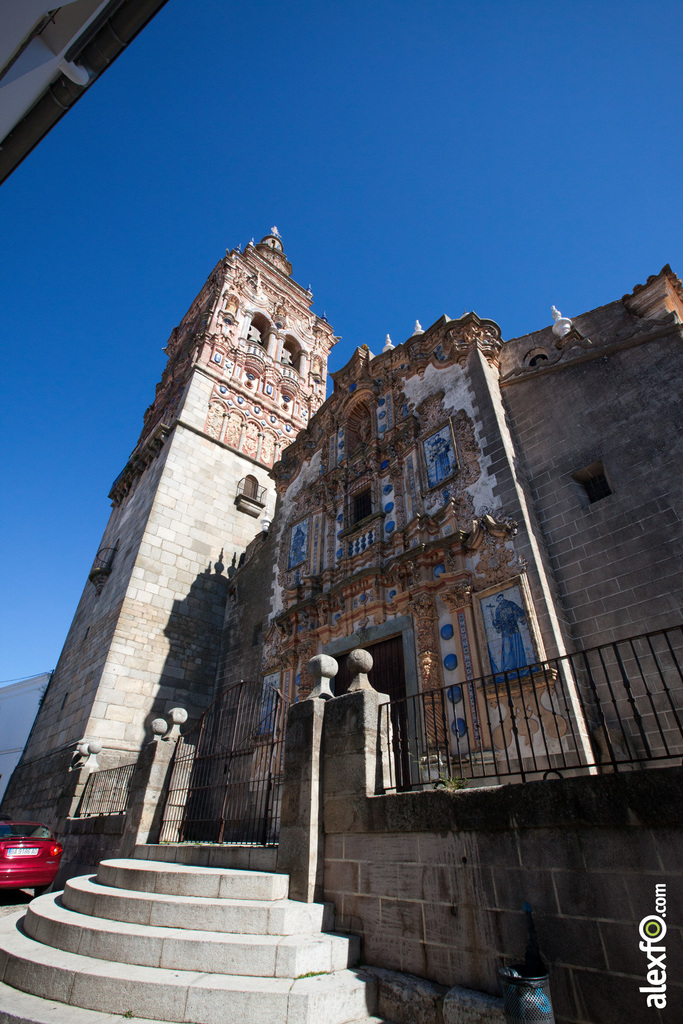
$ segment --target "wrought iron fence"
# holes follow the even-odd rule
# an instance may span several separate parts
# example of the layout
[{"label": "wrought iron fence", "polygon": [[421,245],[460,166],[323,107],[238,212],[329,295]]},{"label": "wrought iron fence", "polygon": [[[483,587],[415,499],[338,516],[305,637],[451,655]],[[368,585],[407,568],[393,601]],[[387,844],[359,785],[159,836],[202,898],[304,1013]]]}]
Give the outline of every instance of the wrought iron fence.
[{"label": "wrought iron fence", "polygon": [[274,845],[279,835],[281,789],[283,772],[285,724],[287,698],[267,683],[242,682],[230,688],[209,707],[192,731],[178,740],[160,837],[161,842],[197,842],[238,843],[242,845]]},{"label": "wrought iron fence", "polygon": [[75,817],[81,817],[120,813],[125,813],[127,805],[130,781],[137,765],[133,763],[91,773],[87,779]]},{"label": "wrought iron fence", "polygon": [[646,634],[531,665],[404,698],[380,707],[380,728],[388,734],[391,750],[387,790],[405,790],[436,786],[456,788],[469,784],[494,784],[500,779],[520,782],[541,777],[613,771],[681,763],[683,755],[683,626]]}]

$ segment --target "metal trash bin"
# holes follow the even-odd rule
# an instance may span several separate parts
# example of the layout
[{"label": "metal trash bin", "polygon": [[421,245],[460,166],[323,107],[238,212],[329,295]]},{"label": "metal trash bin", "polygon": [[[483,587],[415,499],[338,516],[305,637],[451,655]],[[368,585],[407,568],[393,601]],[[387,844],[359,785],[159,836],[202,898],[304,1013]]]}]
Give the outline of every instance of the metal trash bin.
[{"label": "metal trash bin", "polygon": [[550,998],[549,975],[543,974],[536,977],[525,976],[525,964],[499,968],[499,976],[503,992],[504,1012],[507,1024],[526,1024],[526,1022],[545,1022],[545,1024],[556,1024]]}]

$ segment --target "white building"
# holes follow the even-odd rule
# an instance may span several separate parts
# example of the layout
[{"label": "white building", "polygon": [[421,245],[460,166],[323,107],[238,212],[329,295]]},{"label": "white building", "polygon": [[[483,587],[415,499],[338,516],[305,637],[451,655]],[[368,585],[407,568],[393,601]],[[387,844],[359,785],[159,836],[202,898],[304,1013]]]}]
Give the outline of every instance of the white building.
[{"label": "white building", "polygon": [[164,5],[167,0],[68,0],[60,4],[50,4],[42,0],[0,0],[0,184],[5,179],[120,54]]},{"label": "white building", "polygon": [[8,782],[19,760],[33,725],[40,703],[52,673],[44,672],[0,688],[0,801],[2,800]]}]

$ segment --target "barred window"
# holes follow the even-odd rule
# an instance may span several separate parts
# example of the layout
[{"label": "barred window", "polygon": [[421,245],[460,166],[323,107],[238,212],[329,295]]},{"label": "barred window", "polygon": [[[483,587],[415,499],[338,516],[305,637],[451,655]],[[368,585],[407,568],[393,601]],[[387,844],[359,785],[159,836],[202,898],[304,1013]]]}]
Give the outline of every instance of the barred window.
[{"label": "barred window", "polygon": [[367,489],[353,496],[353,524],[357,523],[372,513],[371,488]]}]

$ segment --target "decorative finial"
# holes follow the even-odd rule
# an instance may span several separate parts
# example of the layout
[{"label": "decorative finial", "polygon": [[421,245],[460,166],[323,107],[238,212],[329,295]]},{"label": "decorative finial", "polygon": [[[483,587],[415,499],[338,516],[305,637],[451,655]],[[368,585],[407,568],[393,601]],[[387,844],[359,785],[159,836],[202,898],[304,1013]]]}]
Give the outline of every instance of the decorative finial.
[{"label": "decorative finial", "polygon": [[350,652],[347,658],[347,666],[352,678],[348,688],[347,692],[355,692],[359,690],[375,690],[369,681],[367,673],[370,672],[373,666],[373,658],[369,652],[360,648],[356,648]]},{"label": "decorative finial", "polygon": [[308,665],[309,671],[316,682],[311,692],[306,699],[320,699],[327,700],[334,697],[330,685],[330,680],[336,676],[338,671],[338,663],[334,658],[328,655],[317,655],[309,660]]},{"label": "decorative finial", "polygon": [[382,351],[386,352],[394,349],[394,346],[392,342],[389,334],[387,332],[385,344]]},{"label": "decorative finial", "polygon": [[553,305],[551,308],[552,315],[554,320],[554,324],[552,329],[557,338],[563,338],[572,328],[572,323],[571,319],[562,316],[561,312]]},{"label": "decorative finial", "polygon": [[413,334],[417,334],[424,333],[424,331],[421,324],[419,320],[416,320],[415,323]]},{"label": "decorative finial", "polygon": [[271,234],[278,237],[281,237],[277,227],[273,226],[271,229]]}]

